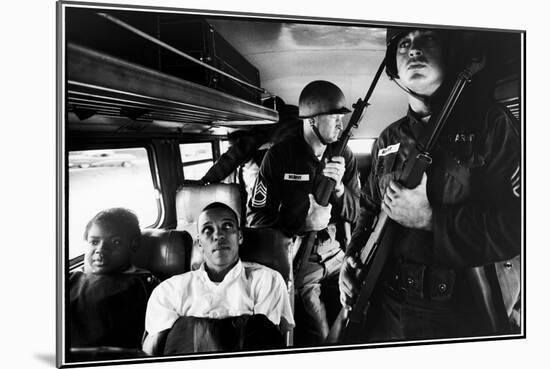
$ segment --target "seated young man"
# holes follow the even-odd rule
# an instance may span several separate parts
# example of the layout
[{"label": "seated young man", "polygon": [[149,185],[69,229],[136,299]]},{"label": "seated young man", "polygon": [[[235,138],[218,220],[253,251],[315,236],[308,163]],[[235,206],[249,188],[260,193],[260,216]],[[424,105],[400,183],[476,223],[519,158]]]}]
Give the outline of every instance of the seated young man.
[{"label": "seated young man", "polygon": [[99,213],[90,220],[85,229],[84,236],[87,246],[84,262],[84,270],[71,273],[69,280],[69,301],[68,316],[70,327],[70,347],[111,346],[131,348],[140,348],[144,327],[145,312],[148,299],[157,282],[150,273],[131,264],[131,255],[139,244],[141,235],[138,219],[132,211],[122,208],[112,208]]},{"label": "seated young man", "polygon": [[198,219],[198,234],[199,248],[203,257],[203,262],[198,270],[177,275],[165,281],[155,288],[148,303],[145,324],[147,334],[143,343],[143,351],[151,355],[197,352],[242,350],[275,348],[285,346],[281,331],[294,325],[293,317],[288,294],[283,278],[278,272],[256,263],[242,262],[239,258],[239,246],[243,240],[237,214],[227,205],[220,203],[212,203],[203,209]]}]

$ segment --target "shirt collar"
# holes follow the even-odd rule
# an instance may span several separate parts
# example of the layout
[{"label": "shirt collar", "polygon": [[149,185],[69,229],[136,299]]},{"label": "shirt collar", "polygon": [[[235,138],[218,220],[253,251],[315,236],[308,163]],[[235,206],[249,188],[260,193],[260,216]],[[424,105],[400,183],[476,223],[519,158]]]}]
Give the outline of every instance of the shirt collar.
[{"label": "shirt collar", "polygon": [[243,269],[242,260],[241,262],[240,257],[237,262],[233,268],[227,273],[222,281],[223,282],[218,283],[212,282],[208,276],[208,275],[205,269],[205,262],[201,263],[200,267],[197,269],[199,272],[202,279],[208,282],[215,284],[224,284],[229,282],[239,277]]}]

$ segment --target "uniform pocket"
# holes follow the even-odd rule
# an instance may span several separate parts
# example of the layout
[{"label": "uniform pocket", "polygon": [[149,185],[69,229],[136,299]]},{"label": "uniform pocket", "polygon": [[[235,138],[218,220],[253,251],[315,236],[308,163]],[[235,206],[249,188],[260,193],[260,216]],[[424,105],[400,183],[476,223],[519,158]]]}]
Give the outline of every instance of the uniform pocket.
[{"label": "uniform pocket", "polygon": [[469,156],[462,156],[460,160],[454,155],[447,155],[445,163],[445,183],[443,197],[443,204],[454,204],[462,201],[470,197],[472,193],[472,184],[474,172],[485,163],[484,162],[483,158],[473,153]]}]

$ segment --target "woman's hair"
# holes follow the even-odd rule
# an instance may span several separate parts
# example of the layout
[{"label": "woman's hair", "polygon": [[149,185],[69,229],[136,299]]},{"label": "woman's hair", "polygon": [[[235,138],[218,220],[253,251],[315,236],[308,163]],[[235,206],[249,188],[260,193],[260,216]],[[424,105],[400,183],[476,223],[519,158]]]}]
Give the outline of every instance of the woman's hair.
[{"label": "woman's hair", "polygon": [[110,227],[114,227],[118,229],[122,229],[130,239],[135,239],[141,237],[141,232],[137,216],[130,210],[125,208],[113,208],[104,210],[95,215],[86,225],[84,233],[84,238],[86,241],[89,230],[94,224],[99,224],[106,225]]}]

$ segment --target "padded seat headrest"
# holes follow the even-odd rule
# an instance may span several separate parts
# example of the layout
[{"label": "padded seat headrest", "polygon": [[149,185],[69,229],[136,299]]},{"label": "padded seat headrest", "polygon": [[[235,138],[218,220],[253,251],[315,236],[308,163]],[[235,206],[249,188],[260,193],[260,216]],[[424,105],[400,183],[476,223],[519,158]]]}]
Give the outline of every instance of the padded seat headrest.
[{"label": "padded seat headrest", "polygon": [[214,202],[221,202],[231,207],[239,216],[242,224],[241,198],[238,184],[217,183],[208,185],[198,185],[184,186],[179,189],[176,195],[176,203],[177,229],[186,231],[190,234],[192,238],[196,238],[197,232],[197,220],[203,208]]},{"label": "padded seat headrest", "polygon": [[278,230],[270,228],[243,228],[243,243],[240,248],[240,256],[241,260],[255,262],[269,267],[279,272],[283,277],[285,281],[288,281],[291,273],[292,247],[293,242],[291,238],[287,236],[282,232]]},{"label": "padded seat headrest", "polygon": [[189,234],[185,231],[154,229],[146,229],[142,231],[142,240],[140,246],[133,256],[133,264],[138,267],[148,270],[162,280],[170,277],[190,270],[190,263],[193,244],[193,240]]},{"label": "padded seat headrest", "polygon": [[[288,281],[291,273],[291,253],[292,239],[280,231],[272,228],[243,228],[243,243],[240,248],[239,253],[241,260],[259,263],[277,271],[282,275],[285,281]],[[199,267],[203,260],[202,255],[196,242],[195,244],[191,258],[191,269],[195,270]]]}]

